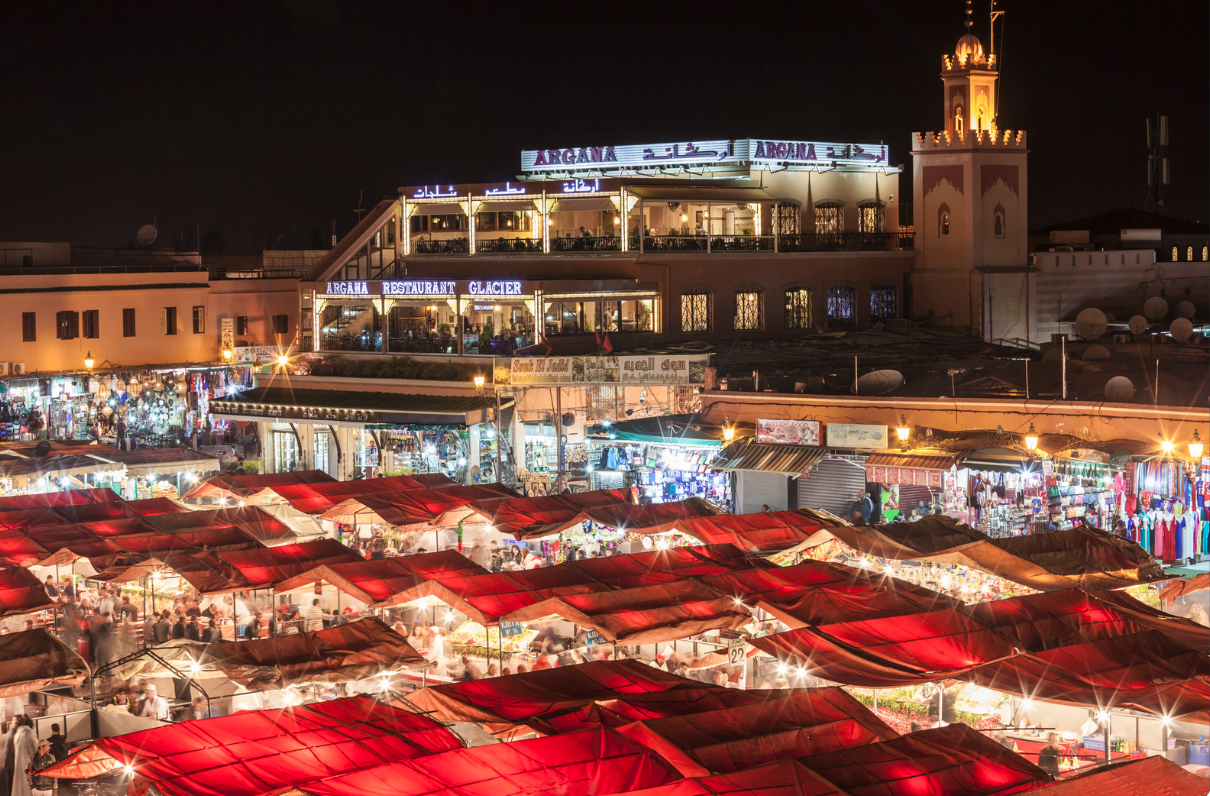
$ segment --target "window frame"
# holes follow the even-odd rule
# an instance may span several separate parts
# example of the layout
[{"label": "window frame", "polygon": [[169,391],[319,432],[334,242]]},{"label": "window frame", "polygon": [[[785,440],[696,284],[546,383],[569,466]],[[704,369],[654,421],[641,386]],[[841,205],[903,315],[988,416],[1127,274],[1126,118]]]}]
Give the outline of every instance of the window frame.
[{"label": "window frame", "polygon": [[275,334],[287,334],[289,331],[289,314],[276,314],[271,317],[273,330]]},{"label": "window frame", "polygon": [[[710,290],[690,288],[681,293],[681,331],[685,333],[708,333],[713,331],[713,294]],[[702,324],[703,328],[695,328],[694,324]]]},{"label": "window frame", "polygon": [[123,337],[128,338],[135,337],[137,332],[136,323],[136,308],[123,308]]},{"label": "window frame", "polygon": [[93,310],[86,310],[82,312],[81,325],[81,336],[85,339],[99,339],[99,310]]},{"label": "window frame", "polygon": [[[783,288],[784,314],[783,322],[785,328],[789,330],[814,330],[814,291],[810,286],[800,285],[792,285]],[[805,294],[806,298],[805,303],[800,301],[792,303],[791,296]],[[805,308],[805,320],[802,316]]]},{"label": "window frame", "polygon": [[816,234],[837,234],[844,231],[844,203],[832,200],[821,200],[814,204],[813,210],[814,230]]},{"label": "window frame", "polygon": [[[869,304],[871,321],[884,321],[893,318],[899,317],[898,304],[898,286],[893,284],[876,284],[871,287],[870,292],[870,300]],[[885,314],[876,310],[875,302],[879,297],[880,292],[885,292],[890,291],[891,303],[892,306],[890,314]],[[876,309],[886,309],[884,307]]]},{"label": "window frame", "polygon": [[174,306],[170,307],[163,307],[161,314],[161,329],[164,336],[174,336],[178,334],[178,325],[177,308]]},{"label": "window frame", "polygon": [[248,316],[235,316],[235,335],[247,335],[249,326]]},{"label": "window frame", "polygon": [[80,336],[80,313],[77,311],[65,310],[56,312],[56,337],[60,340],[67,340],[78,339]]},{"label": "window frame", "polygon": [[[863,233],[881,233],[886,231],[886,203],[872,200],[867,200],[857,204],[858,218],[858,232]],[[874,221],[874,228],[868,228],[871,214]]]},{"label": "window frame", "polygon": [[[851,328],[857,326],[857,291],[855,286],[849,283],[841,283],[828,286],[826,290],[826,315],[828,328]],[[833,293],[846,290],[849,294],[848,304],[850,308],[851,317],[847,318],[833,314]],[[835,296],[839,300],[840,296]]]},{"label": "window frame", "polygon": [[206,331],[205,305],[196,305],[192,307],[192,322],[193,334],[204,334]]},{"label": "window frame", "polygon": [[37,342],[37,312],[22,312],[22,342]]},{"label": "window frame", "polygon": [[[733,293],[733,328],[738,331],[763,331],[765,327],[765,300],[763,286],[738,286]],[[754,310],[748,310],[746,305],[754,305]],[[752,322],[756,325],[745,325]]]}]

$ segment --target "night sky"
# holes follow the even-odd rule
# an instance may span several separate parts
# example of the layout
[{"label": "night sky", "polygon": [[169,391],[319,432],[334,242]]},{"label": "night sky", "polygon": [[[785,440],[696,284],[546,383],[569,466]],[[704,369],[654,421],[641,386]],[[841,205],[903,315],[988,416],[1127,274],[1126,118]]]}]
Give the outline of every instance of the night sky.
[{"label": "night sky", "polygon": [[[16,3],[7,10],[0,68],[4,155],[0,163],[0,240],[66,240],[78,245],[123,245],[156,216],[163,244],[200,229],[221,231],[230,253],[309,246],[314,230],[348,232],[361,190],[366,208],[404,184],[512,180],[521,149],[737,137],[890,143],[892,162],[907,166],[900,194],[909,195],[909,133],[942,127],[940,60],[962,33],[962,3],[672,3],[298,2],[275,3],[111,4]],[[1121,207],[1141,207],[1145,194],[1144,118],[1161,110],[1170,116],[1174,178],[1166,207],[1173,216],[1205,220],[1208,214],[1208,10],[1205,2],[1088,4],[1003,0],[1001,125],[1029,133],[1031,228]],[[976,0],[974,32],[987,44],[987,2]]]}]

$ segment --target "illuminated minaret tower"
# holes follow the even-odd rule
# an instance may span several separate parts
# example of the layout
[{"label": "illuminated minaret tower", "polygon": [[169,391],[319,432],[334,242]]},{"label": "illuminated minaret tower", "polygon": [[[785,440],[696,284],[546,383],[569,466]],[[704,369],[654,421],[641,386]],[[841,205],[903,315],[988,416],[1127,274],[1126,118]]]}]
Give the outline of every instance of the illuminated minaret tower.
[{"label": "illuminated minaret tower", "polygon": [[[1027,337],[1027,297],[1007,294],[1008,284],[1023,281],[1027,260],[1027,153],[1025,132],[1001,129],[998,123],[997,64],[994,53],[985,53],[981,41],[972,32],[971,1],[966,2],[965,34],[958,40],[953,54],[942,56],[944,125],[941,132],[914,133],[912,137],[915,247],[921,252],[912,278],[914,315],[949,316],[952,324],[989,339],[1004,340]],[[1000,14],[992,2],[991,24]]]}]

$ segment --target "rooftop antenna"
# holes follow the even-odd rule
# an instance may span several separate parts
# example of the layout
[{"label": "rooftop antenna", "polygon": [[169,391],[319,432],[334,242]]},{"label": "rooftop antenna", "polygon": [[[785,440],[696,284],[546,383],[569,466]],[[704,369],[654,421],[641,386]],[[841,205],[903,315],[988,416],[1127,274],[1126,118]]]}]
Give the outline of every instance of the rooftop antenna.
[{"label": "rooftop antenna", "polygon": [[[995,34],[994,27],[996,20],[1006,13],[996,9],[997,0],[990,0],[989,57],[994,67],[1001,76],[995,83],[995,90],[994,103],[995,115],[992,122],[998,127],[998,118],[1000,107],[1001,85],[1003,71],[1000,62],[996,62],[994,58],[995,52]],[[1003,36],[1003,23],[1001,36]]]},{"label": "rooftop antenna", "polygon": [[360,222],[363,211],[364,213],[363,201],[363,197],[364,191],[359,189],[358,209],[357,207],[354,212],[356,212],[358,216],[358,222]]},{"label": "rooftop antenna", "polygon": [[1154,120],[1148,118],[1146,123],[1148,154],[1148,189],[1144,210],[1153,210],[1158,213],[1163,213],[1165,189],[1170,185],[1170,163],[1168,155],[1168,117],[1164,115],[1157,115]]}]

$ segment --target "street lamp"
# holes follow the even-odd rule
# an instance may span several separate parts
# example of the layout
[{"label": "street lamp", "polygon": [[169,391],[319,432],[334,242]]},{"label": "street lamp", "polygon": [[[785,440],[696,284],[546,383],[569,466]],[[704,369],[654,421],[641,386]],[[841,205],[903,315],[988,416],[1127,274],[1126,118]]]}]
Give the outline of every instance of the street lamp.
[{"label": "street lamp", "polygon": [[232,350],[228,348],[224,348],[222,351],[222,356],[224,360],[230,361],[233,356]]},{"label": "street lamp", "polygon": [[481,374],[474,376],[474,384],[476,388],[481,390],[485,384],[485,377]]},{"label": "street lamp", "polygon": [[86,354],[84,361],[85,367],[90,370],[94,367],[94,359],[89,350]]},{"label": "street lamp", "polygon": [[278,365],[279,366],[284,368],[288,365],[289,359],[286,355],[279,355],[276,360]]},{"label": "street lamp", "polygon": [[1188,444],[1188,449],[1190,458],[1196,460],[1201,460],[1204,450],[1204,445],[1196,429],[1195,430],[1192,438]]},{"label": "street lamp", "polygon": [[896,432],[900,442],[906,443],[910,435],[910,427],[908,427],[905,416],[901,414]]},{"label": "street lamp", "polygon": [[1174,451],[1174,443],[1164,438],[1162,433],[1157,433],[1157,440],[1160,444],[1163,453],[1170,454]]},{"label": "street lamp", "polygon": [[723,430],[723,436],[725,441],[730,442],[734,439],[735,430],[733,426],[726,426]]},{"label": "street lamp", "polygon": [[1026,448],[1030,451],[1035,451],[1038,443],[1038,435],[1032,422],[1025,436],[1024,440]]}]

